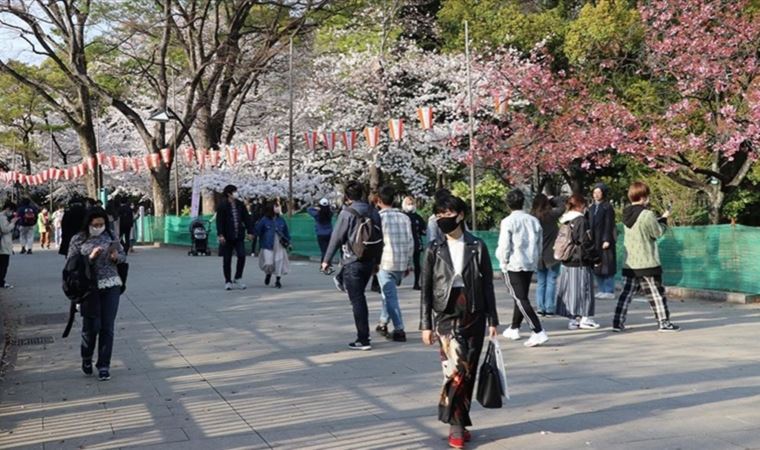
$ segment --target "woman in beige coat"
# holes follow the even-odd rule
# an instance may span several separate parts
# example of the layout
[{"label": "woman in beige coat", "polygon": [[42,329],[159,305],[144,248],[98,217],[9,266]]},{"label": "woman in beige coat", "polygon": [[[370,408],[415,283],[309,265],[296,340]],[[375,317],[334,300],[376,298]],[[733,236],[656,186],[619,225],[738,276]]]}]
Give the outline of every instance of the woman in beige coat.
[{"label": "woman in beige coat", "polygon": [[10,257],[13,252],[13,239],[12,235],[18,219],[15,215],[16,205],[10,201],[6,201],[0,214],[0,288],[13,288],[5,280],[10,261]]}]

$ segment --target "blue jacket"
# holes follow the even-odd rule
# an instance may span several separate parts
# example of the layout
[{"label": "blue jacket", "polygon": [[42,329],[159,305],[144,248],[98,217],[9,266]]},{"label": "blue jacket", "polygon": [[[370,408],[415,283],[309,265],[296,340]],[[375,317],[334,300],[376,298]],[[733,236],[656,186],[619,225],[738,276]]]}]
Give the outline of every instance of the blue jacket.
[{"label": "blue jacket", "polygon": [[286,221],[280,216],[276,216],[275,218],[263,217],[255,226],[254,234],[259,237],[261,249],[272,250],[274,249],[275,238],[284,238],[288,241],[291,241],[291,238]]},{"label": "blue jacket", "polygon": [[[319,222],[319,208],[311,207],[307,209],[308,214],[314,218],[315,222],[315,232],[317,236],[331,236],[333,228],[332,224],[332,220],[325,223]],[[332,218],[332,214],[330,214],[330,218]]]}]

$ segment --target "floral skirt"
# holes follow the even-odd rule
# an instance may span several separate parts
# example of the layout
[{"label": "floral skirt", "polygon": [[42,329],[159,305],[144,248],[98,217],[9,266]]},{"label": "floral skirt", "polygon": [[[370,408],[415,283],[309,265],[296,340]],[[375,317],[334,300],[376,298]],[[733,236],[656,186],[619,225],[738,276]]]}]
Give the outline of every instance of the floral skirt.
[{"label": "floral skirt", "polygon": [[472,425],[469,413],[476,379],[479,359],[484,340],[486,320],[482,313],[470,313],[465,295],[461,289],[453,289],[446,312],[436,315],[435,330],[440,342],[440,354],[444,378],[439,400],[439,421],[453,425],[468,426]]}]

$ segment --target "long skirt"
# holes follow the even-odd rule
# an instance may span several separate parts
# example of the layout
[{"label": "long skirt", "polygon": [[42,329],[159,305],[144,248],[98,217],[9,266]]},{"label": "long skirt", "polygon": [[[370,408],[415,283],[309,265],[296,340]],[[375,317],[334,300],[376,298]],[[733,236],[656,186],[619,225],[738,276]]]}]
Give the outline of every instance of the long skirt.
[{"label": "long skirt", "polygon": [[556,313],[561,316],[572,318],[580,316],[583,317],[589,317],[594,316],[595,310],[595,298],[594,289],[593,272],[590,267],[570,267],[563,265],[560,275],[557,282],[557,306]]},{"label": "long skirt", "polygon": [[274,275],[278,277],[285,275],[289,272],[289,259],[287,251],[280,243],[278,239],[275,239],[273,250],[262,249],[259,255],[259,267],[266,275]]},{"label": "long skirt", "polygon": [[435,330],[440,342],[440,354],[444,378],[439,400],[439,421],[453,425],[460,425],[464,427],[472,425],[469,413],[477,374],[478,363],[484,340],[486,320],[482,312],[470,313],[467,304],[467,300],[462,289],[453,289],[446,312],[437,315],[435,319]]}]

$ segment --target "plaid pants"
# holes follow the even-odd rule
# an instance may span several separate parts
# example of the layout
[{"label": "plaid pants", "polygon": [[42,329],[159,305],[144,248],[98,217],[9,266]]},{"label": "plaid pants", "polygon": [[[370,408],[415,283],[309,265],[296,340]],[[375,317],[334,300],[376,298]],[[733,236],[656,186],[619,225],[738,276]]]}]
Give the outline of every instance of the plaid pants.
[{"label": "plaid pants", "polygon": [[624,277],[623,289],[618,301],[613,322],[613,327],[619,327],[625,324],[626,317],[628,308],[635,294],[641,286],[649,297],[649,304],[659,324],[667,323],[670,317],[661,276],[648,276],[644,277]]}]

